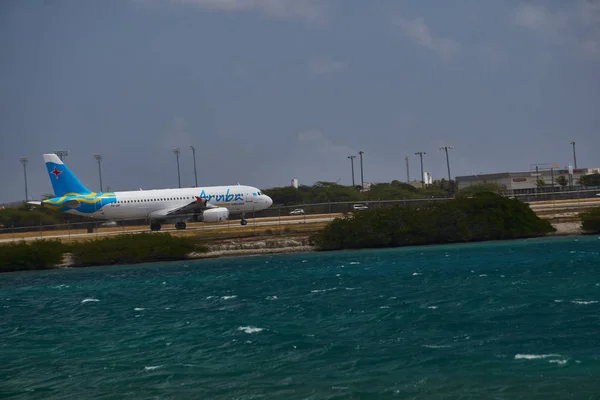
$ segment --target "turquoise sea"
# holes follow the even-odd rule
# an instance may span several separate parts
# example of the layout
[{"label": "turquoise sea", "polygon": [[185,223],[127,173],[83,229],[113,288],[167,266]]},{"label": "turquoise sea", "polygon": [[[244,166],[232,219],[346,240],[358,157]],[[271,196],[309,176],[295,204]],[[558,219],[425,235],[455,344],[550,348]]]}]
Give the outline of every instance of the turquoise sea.
[{"label": "turquoise sea", "polygon": [[394,249],[231,258],[126,266],[0,274],[0,397],[19,399],[357,399],[380,398],[425,399],[600,399],[600,237],[590,236]]}]

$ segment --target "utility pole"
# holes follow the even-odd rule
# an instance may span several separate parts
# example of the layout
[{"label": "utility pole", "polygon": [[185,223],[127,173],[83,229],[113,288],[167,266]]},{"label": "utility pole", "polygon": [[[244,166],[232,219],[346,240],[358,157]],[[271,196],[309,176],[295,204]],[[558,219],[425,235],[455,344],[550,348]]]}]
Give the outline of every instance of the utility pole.
[{"label": "utility pole", "polygon": [[196,162],[196,156],[195,149],[193,145],[191,145],[189,146],[193,153],[193,161],[194,169],[195,183],[195,187],[198,187],[197,177]]},{"label": "utility pole", "polygon": [[175,155],[176,155],[177,165],[178,181],[178,185],[180,189],[181,187],[180,177],[180,173],[179,158],[180,150],[179,148],[175,148],[172,150]]},{"label": "utility pole", "polygon": [[28,193],[27,176],[26,169],[28,161],[28,158],[26,157],[21,157],[20,160],[23,165],[24,171],[25,190],[25,200],[27,203],[28,199]]},{"label": "utility pole", "polygon": [[424,180],[423,160],[423,155],[427,153],[425,152],[416,152],[415,155],[419,155],[420,156],[421,172],[421,176],[422,188],[424,188],[425,187]]},{"label": "utility pole", "polygon": [[569,143],[572,144],[573,150],[574,164],[574,168],[577,169],[576,151],[575,146],[575,141],[573,141]]},{"label": "utility pole", "polygon": [[448,149],[453,149],[453,146],[444,146],[439,148],[441,149],[439,150],[445,150],[447,163],[448,177],[448,182],[450,190],[450,194],[451,193],[453,192],[451,184],[451,179],[450,166],[449,162]]},{"label": "utility pole", "polygon": [[410,176],[409,165],[409,161],[408,157],[405,157],[406,167],[407,180],[407,184],[410,184]]},{"label": "utility pole", "polygon": [[361,177],[361,191],[364,190],[364,184],[363,167],[363,156],[364,152],[363,151],[359,151],[358,153],[360,157],[360,161]]},{"label": "utility pole", "polygon": [[61,161],[64,160],[64,156],[65,157],[69,154],[67,150],[55,150],[54,153],[59,157]]},{"label": "utility pole", "polygon": [[351,163],[352,182],[352,187],[355,188],[355,183],[354,170],[354,166],[353,162],[356,157],[355,155],[351,155],[346,158],[350,159]]},{"label": "utility pole", "polygon": [[102,177],[101,170],[101,166],[102,156],[99,154],[94,154],[94,158],[97,160],[98,164],[99,179],[100,187],[100,192],[104,191],[103,190]]}]

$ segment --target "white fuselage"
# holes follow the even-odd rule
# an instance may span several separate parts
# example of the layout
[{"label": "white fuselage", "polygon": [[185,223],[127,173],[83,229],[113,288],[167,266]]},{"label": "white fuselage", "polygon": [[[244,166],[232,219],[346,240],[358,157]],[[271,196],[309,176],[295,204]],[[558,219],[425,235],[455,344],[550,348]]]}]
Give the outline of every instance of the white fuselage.
[{"label": "white fuselage", "polygon": [[[208,210],[222,207],[233,213],[239,212],[244,213],[262,210],[272,206],[272,199],[255,187],[238,185],[220,186],[172,189],[147,190],[114,192],[114,201],[104,205],[95,212],[85,215],[97,218],[106,219],[167,218],[170,211],[190,204],[199,198],[207,200]],[[79,211],[73,210],[71,212],[82,215]]]}]

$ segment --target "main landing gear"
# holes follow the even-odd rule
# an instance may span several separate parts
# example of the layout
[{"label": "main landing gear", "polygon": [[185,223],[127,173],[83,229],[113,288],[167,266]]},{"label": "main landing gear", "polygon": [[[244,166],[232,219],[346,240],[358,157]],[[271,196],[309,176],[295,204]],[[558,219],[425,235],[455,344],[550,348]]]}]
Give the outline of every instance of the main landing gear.
[{"label": "main landing gear", "polygon": [[247,225],[247,220],[245,219],[245,215],[243,212],[242,215],[241,219],[240,224],[243,226]]},{"label": "main landing gear", "polygon": [[151,222],[150,225],[150,230],[153,231],[159,231],[161,228],[161,224],[158,222]]},{"label": "main landing gear", "polygon": [[175,228],[178,230],[185,230],[186,228],[186,223],[184,222],[178,222],[175,224]]}]

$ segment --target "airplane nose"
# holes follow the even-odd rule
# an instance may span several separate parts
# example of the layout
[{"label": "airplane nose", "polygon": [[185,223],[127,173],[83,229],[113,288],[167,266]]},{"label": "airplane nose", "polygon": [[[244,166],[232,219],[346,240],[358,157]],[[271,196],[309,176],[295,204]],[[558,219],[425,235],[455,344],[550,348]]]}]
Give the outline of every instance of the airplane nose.
[{"label": "airplane nose", "polygon": [[268,196],[266,196],[266,202],[268,207],[269,207],[273,204],[273,200]]}]

